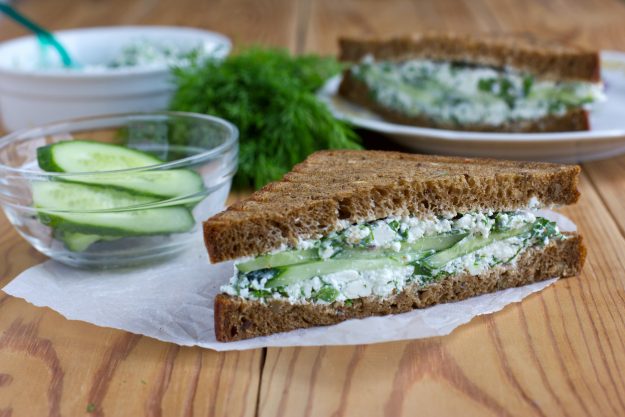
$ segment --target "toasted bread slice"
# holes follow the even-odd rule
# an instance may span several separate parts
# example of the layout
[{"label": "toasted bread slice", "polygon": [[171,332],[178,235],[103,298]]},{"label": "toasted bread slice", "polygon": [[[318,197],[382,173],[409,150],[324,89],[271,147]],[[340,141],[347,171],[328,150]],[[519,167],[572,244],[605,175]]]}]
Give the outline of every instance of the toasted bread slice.
[{"label": "toasted bread slice", "polygon": [[600,58],[597,51],[552,43],[537,39],[526,33],[503,34],[499,33],[476,35],[445,33],[427,33],[384,40],[344,38],[339,39],[340,59],[355,62],[370,54],[380,60],[428,59],[432,60],[462,62],[500,68],[510,68],[546,79],[561,81],[579,81],[596,82],[600,81]]},{"label": "toasted bread slice", "polygon": [[498,266],[479,275],[462,274],[448,277],[425,286],[414,284],[407,287],[401,292],[385,298],[369,297],[353,300],[351,305],[340,302],[336,302],[327,305],[303,303],[293,304],[280,300],[271,300],[265,303],[222,294],[218,295],[215,301],[214,317],[216,337],[219,341],[226,342],[244,339],[297,329],[335,324],[349,319],[401,313],[442,303],[457,301],[507,288],[516,287],[551,278],[573,276],[579,273],[583,265],[586,254],[581,237],[576,234],[568,234],[568,239],[551,241],[547,246],[530,248],[521,255],[515,265]]},{"label": "toasted bread slice", "polygon": [[543,163],[521,162],[434,156],[376,151],[338,151],[315,152],[280,181],[269,185],[203,223],[205,241],[212,263],[266,253],[285,245],[296,245],[298,240],[319,237],[344,227],[342,220],[352,224],[384,218],[393,215],[407,215],[422,216],[446,212],[499,211],[514,210],[527,207],[534,198],[543,207],[571,204],[577,201],[579,195],[577,187],[580,168],[576,166]]}]

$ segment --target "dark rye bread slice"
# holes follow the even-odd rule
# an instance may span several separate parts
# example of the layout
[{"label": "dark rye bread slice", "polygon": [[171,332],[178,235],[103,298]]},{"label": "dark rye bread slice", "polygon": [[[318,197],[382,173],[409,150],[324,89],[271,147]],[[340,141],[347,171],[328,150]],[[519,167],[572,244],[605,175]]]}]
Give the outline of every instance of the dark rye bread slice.
[{"label": "dark rye bread slice", "polygon": [[444,121],[424,115],[408,116],[400,112],[382,106],[373,99],[371,93],[366,84],[353,76],[349,69],[343,72],[343,78],[339,87],[338,94],[349,101],[370,109],[384,118],[395,123],[440,129],[485,132],[514,132],[518,133],[539,132],[586,131],[590,129],[589,116],[587,111],[582,108],[573,108],[561,115],[551,115],[537,119],[508,121],[504,124],[492,125],[477,123],[455,123]]},{"label": "dark rye bread slice", "polygon": [[343,220],[351,224],[379,219],[394,215],[407,215],[422,216],[447,212],[465,212],[485,210],[504,211],[527,207],[532,197],[537,198],[543,206],[566,205],[576,202],[579,195],[577,186],[580,167],[556,164],[435,156],[377,151],[356,151],[338,150],[316,152],[298,165],[280,181],[271,184],[204,222],[205,243],[213,263],[241,257],[261,255],[284,245],[296,245],[299,238],[316,238],[341,229]]},{"label": "dark rye bread slice", "polygon": [[527,33],[496,33],[476,35],[470,34],[438,33],[426,33],[384,40],[343,38],[339,39],[340,55],[341,60],[356,62],[369,54],[380,60],[424,59],[459,62],[501,68],[505,67],[532,74],[543,79],[549,79],[559,81],[569,80],[595,82],[600,81],[600,59],[598,51],[563,45],[538,39]]},{"label": "dark rye bread slice", "polygon": [[216,337],[218,341],[226,342],[273,334],[298,329],[335,324],[350,319],[401,313],[442,303],[458,301],[475,296],[508,288],[521,286],[554,277],[567,277],[577,275],[581,270],[587,253],[578,234],[567,234],[569,239],[558,241],[551,241],[547,246],[530,248],[520,255],[515,265],[498,266],[479,275],[461,274],[444,278],[440,281],[423,286],[414,284],[405,288],[402,292],[385,298],[369,297],[352,300],[351,306],[338,301],[328,305],[310,304],[292,304],[285,301],[273,300],[264,303],[221,294],[216,296],[214,313]]}]

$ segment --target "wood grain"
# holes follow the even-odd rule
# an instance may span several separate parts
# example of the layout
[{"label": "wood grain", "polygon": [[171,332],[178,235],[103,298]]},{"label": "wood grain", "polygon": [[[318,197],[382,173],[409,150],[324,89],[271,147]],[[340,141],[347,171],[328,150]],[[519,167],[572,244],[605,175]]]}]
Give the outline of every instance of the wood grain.
[{"label": "wood grain", "polygon": [[[35,0],[19,0],[14,3],[23,12],[37,21],[44,22],[49,29],[57,30],[78,27],[118,25],[162,25],[185,26],[204,28],[226,34],[237,45],[260,43],[294,49],[298,2],[287,0],[223,0],[203,1],[185,0],[167,1],[145,0],[48,0],[44,2]],[[27,34],[24,29],[3,19],[0,24],[0,40]]]},{"label": "wood grain", "polygon": [[[563,211],[580,226],[590,250],[583,276],[565,280],[498,313],[479,318],[442,338],[364,346],[274,349],[219,354],[203,349],[181,347],[128,333],[68,320],[54,312],[2,294],[0,303],[0,416],[144,415],[149,416],[247,416],[378,416],[422,415],[427,416],[625,416],[625,204],[625,157],[585,165],[581,204]],[[460,32],[515,30],[599,47],[625,50],[625,2],[618,0],[552,0],[521,2],[516,0],[360,1],[300,0],[166,1],[146,0],[74,1],[68,0],[16,1],[19,8],[54,29],[115,24],[171,24],[203,27],[226,33],[238,44],[260,43],[282,46],[298,52],[335,53],[337,35],[390,35],[429,29],[446,29]],[[3,286],[21,271],[45,259],[15,233],[0,214],[0,282]],[[0,19],[0,40],[24,34],[23,29]],[[242,197],[232,194],[230,202]]]},{"label": "wood grain", "polygon": [[596,187],[601,197],[603,202],[607,207],[615,220],[621,233],[625,235],[625,181],[622,180],[625,178],[625,157],[619,157],[590,163],[584,165],[584,169],[588,176]]},{"label": "wood grain", "polygon": [[625,49],[623,38],[625,30],[621,20],[625,14],[625,3],[618,0],[552,0],[521,2],[514,0],[478,0],[464,1],[450,0],[428,1],[393,0],[392,3],[373,0],[348,0],[339,2],[330,0],[319,0],[311,3],[311,10],[306,33],[305,50],[328,53],[337,53],[337,37],[342,36],[363,36],[386,37],[431,30],[444,30],[462,33],[497,32],[509,31],[518,32],[530,32],[555,40],[602,48]]},{"label": "wood grain", "polygon": [[0,371],[6,382],[0,386],[0,409],[11,409],[14,416],[37,416],[82,415],[91,403],[94,415],[145,415],[149,416],[172,415],[254,415],[260,371],[261,352],[254,351],[219,354],[208,350],[181,347],[128,333],[67,320],[48,309],[35,308],[18,299],[4,296],[1,308],[0,327],[4,330],[0,339]]}]

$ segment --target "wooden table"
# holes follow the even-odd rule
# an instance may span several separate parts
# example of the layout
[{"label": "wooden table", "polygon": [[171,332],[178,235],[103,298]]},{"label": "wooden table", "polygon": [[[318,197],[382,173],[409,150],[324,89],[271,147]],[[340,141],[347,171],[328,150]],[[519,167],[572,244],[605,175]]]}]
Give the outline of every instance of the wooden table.
[{"label": "wooden table", "polygon": [[[581,277],[564,280],[498,313],[478,318],[444,338],[351,347],[289,348],[223,353],[174,345],[119,331],[67,320],[50,309],[34,307],[23,300],[1,295],[0,305],[0,416],[168,416],[300,416],[401,416],[625,416],[625,157],[584,165],[580,204],[562,211],[577,223],[586,238],[590,254]],[[204,27],[225,33],[238,44],[259,43],[284,46],[295,52],[335,53],[337,35],[388,35],[431,29],[463,31],[522,30],[606,49],[625,49],[625,1],[613,0],[552,0],[528,3],[516,0],[362,1],[314,0],[154,1],[150,0],[80,1],[28,1],[15,2],[22,10],[53,29],[118,24],[166,24]],[[19,238],[3,216],[0,220],[0,276],[4,285],[26,268],[45,259]],[[0,39],[7,39],[24,33],[3,19],[0,23]]]}]

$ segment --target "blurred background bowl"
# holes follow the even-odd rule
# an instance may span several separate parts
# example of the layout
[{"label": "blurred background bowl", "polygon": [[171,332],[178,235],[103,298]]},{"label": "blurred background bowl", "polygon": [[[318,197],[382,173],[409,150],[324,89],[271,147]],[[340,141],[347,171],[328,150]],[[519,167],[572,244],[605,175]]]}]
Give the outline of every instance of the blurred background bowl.
[{"label": "blurred background bowl", "polygon": [[[236,127],[227,121],[215,117],[190,113],[163,112],[161,113],[116,115],[82,119],[14,132],[0,139],[0,203],[7,217],[19,234],[41,253],[71,266],[98,268],[118,267],[159,261],[184,250],[191,244],[202,245],[201,222],[224,208],[237,166],[238,146],[238,132]],[[33,206],[33,184],[52,182],[72,182],[92,173],[59,173],[42,171],[37,164],[37,148],[62,141],[87,139],[101,142],[120,144],[130,148],[148,152],[166,162],[145,167],[96,173],[99,179],[127,177],[141,173],[177,169],[194,170],[204,182],[204,189],[191,195],[181,195],[175,198],[162,198],[147,205],[120,207],[100,212],[113,217],[120,213],[168,207],[185,207],[191,211],[195,225],[192,229],[184,232],[147,236],[114,236],[115,240],[99,240],[83,251],[70,251],[59,235],[60,230],[50,226],[45,217],[57,215],[83,216],[92,212],[77,206],[65,211],[49,207],[44,211]]]},{"label": "blurred background bowl", "polygon": [[63,68],[57,55],[53,50],[43,50],[35,36],[27,36],[8,41],[0,44],[0,114],[5,129],[10,131],[68,119],[106,114],[165,110],[175,89],[172,80],[170,65],[164,62],[112,68],[105,67],[123,54],[125,48],[134,43],[142,42],[168,46],[182,53],[200,50],[206,56],[221,58],[227,56],[231,49],[231,42],[226,36],[212,32],[193,28],[156,26],[118,26],[69,30],[56,32],[57,37],[80,67],[67,69]]}]

